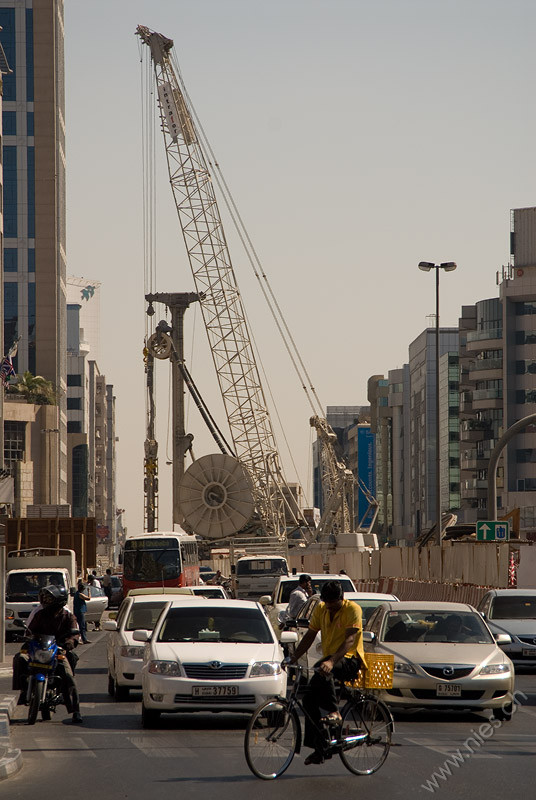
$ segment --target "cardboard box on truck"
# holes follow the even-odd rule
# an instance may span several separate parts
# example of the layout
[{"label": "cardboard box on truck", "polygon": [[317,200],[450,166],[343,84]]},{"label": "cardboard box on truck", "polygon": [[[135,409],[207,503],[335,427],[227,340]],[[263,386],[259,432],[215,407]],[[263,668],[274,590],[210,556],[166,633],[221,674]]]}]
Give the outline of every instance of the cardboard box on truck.
[{"label": "cardboard box on truck", "polygon": [[97,543],[95,518],[4,518],[2,521],[5,526],[5,538],[6,552],[18,550],[40,548],[69,549],[74,551],[78,570],[84,575],[89,568],[96,566],[96,547]]}]

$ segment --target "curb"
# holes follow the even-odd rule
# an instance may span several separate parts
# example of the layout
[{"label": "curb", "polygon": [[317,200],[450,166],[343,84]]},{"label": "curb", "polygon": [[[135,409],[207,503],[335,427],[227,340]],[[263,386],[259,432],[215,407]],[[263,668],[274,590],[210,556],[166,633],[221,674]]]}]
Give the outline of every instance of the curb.
[{"label": "curb", "polygon": [[22,754],[20,750],[11,748],[10,733],[10,720],[14,713],[17,702],[17,697],[13,695],[0,696],[0,780],[8,777],[18,772],[22,766]]}]

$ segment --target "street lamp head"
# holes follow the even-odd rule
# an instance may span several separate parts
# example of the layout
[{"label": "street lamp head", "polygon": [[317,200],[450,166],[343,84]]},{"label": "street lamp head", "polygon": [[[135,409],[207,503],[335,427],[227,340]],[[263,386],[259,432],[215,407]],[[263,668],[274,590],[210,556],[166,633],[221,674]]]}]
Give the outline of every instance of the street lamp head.
[{"label": "street lamp head", "polygon": [[454,262],[445,262],[440,264],[440,267],[446,271],[447,272],[449,271],[453,271],[457,268],[457,264]]},{"label": "street lamp head", "polygon": [[435,264],[430,262],[426,262],[422,261],[423,262],[419,262],[418,266],[420,270],[425,271],[429,271],[435,267]]}]

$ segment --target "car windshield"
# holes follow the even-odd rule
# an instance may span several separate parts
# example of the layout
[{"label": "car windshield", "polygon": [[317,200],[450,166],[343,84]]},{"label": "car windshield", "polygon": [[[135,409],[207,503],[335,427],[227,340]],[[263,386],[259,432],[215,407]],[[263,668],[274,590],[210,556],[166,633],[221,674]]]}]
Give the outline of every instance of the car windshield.
[{"label": "car windshield", "polygon": [[382,600],[374,599],[368,600],[360,599],[351,601],[355,603],[361,607],[362,613],[362,618],[363,626],[368,621],[372,614],[375,609],[382,603],[386,602],[386,600]]},{"label": "car windshield", "polygon": [[134,602],[131,607],[125,626],[125,630],[130,631],[138,629],[153,630],[156,623],[164,606],[166,601],[153,601],[151,602]]},{"label": "car windshield", "polygon": [[51,585],[65,586],[65,582],[62,573],[54,572],[27,572],[23,573],[13,573],[8,575],[6,589],[6,600],[9,602],[37,602],[39,590],[45,586]]},{"label": "car windshield", "polygon": [[536,619],[536,596],[496,596],[494,599],[490,609],[489,618],[494,620],[501,619]]},{"label": "car windshield", "polygon": [[428,642],[451,643],[469,643],[490,644],[494,641],[484,624],[481,618],[477,613],[460,611],[453,612],[422,609],[407,609],[403,611],[392,611],[386,614],[384,621],[380,639],[386,642]]},{"label": "car windshield", "polygon": [[219,587],[214,587],[205,586],[201,587],[196,587],[194,593],[197,595],[201,595],[208,598],[224,598],[224,595]]},{"label": "car windshield", "polygon": [[201,608],[183,608],[176,607],[169,610],[158,636],[158,641],[165,642],[211,642],[272,643],[273,639],[265,615],[256,608],[237,608],[209,606]]},{"label": "car windshield", "polygon": [[[284,581],[281,585],[280,592],[280,596],[277,602],[280,603],[288,603],[292,591],[298,586],[299,576],[297,576],[295,580]],[[334,577],[328,577],[324,578],[312,578],[313,594],[319,594],[323,585],[329,581],[333,581]],[[354,592],[355,590],[350,579],[341,578],[340,582],[344,592]]]}]

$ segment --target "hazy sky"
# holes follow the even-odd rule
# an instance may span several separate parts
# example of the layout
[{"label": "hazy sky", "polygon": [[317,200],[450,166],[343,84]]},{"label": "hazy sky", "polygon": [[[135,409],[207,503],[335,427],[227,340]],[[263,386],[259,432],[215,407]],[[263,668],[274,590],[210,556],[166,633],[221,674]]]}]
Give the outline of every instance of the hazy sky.
[{"label": "hazy sky", "polygon": [[[66,0],[66,37],[68,220],[68,269],[71,274],[102,280],[102,370],[115,389],[118,435],[118,506],[125,508],[130,533],[143,526],[143,443],[145,436],[145,398],[142,353],[145,318],[142,221],[141,70],[136,24],[143,24],[172,38],[186,85],[324,405],[366,405],[366,379],[406,363],[409,343],[426,327],[435,308],[434,276],[418,271],[418,261],[457,261],[458,270],[441,277],[441,325],[456,325],[462,305],[497,295],[496,273],[509,259],[510,208],[536,205],[534,75],[536,71],[536,4],[531,0],[276,0],[267,3],[254,0]],[[310,408],[280,346],[245,260],[227,224],[235,269],[269,382],[304,486],[309,496]],[[156,140],[158,168],[157,291],[194,291],[193,283],[165,167],[163,141]],[[187,311],[186,350],[189,367],[222,425],[221,406],[199,312]],[[170,474],[166,453],[168,421],[168,365],[162,361],[159,366],[158,420],[160,447],[160,529],[169,529],[171,517]],[[188,421],[197,457],[216,450],[193,409]],[[276,428],[288,480],[294,480],[283,439]]]}]

